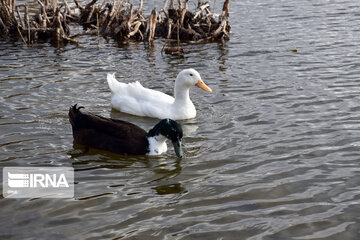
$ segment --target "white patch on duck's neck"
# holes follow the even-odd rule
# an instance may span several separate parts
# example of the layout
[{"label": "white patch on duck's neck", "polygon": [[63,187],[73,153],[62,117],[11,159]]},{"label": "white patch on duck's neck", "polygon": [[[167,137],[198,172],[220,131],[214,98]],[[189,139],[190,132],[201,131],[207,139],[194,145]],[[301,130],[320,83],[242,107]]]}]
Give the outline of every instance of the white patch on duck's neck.
[{"label": "white patch on duck's neck", "polygon": [[151,137],[148,137],[149,147],[149,152],[146,154],[149,155],[159,155],[167,151],[167,147],[166,140],[167,138],[160,134],[160,135],[155,136]]}]

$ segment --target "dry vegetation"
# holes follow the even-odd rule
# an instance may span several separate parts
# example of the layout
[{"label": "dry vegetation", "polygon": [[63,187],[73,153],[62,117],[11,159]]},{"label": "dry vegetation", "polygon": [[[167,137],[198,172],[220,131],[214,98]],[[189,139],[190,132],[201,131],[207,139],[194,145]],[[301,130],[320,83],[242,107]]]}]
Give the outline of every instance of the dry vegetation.
[{"label": "dry vegetation", "polygon": [[40,40],[48,40],[56,42],[68,42],[77,43],[76,36],[71,36],[69,25],[74,25],[78,24],[83,26],[84,32],[96,34],[106,37],[112,37],[119,41],[125,41],[129,40],[150,42],[156,38],[162,38],[180,41],[225,41],[229,39],[230,27],[228,20],[229,14],[229,0],[225,0],[221,14],[216,14],[210,11],[210,3],[199,1],[193,13],[189,9],[189,4],[188,0],[183,1],[179,0],[174,4],[174,0],[166,0],[160,10],[153,9],[150,15],[143,15],[143,1],[141,0],[139,6],[135,7],[127,2],[119,0],[115,0],[111,3],[98,3],[98,0],[93,0],[85,5],[81,5],[78,0],[74,0],[75,5],[72,9],[66,0],[62,0],[61,4],[56,0],[49,2],[49,0],[37,0],[39,6],[36,14],[29,14],[29,6],[23,5],[16,5],[15,0],[0,0],[0,38],[10,38],[16,40],[21,38],[24,43],[29,43]]}]

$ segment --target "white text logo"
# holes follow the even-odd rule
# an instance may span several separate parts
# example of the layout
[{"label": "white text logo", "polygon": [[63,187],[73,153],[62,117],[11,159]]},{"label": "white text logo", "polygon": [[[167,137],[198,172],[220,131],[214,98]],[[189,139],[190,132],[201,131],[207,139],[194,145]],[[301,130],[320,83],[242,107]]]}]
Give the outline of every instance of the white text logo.
[{"label": "white text logo", "polygon": [[45,188],[52,187],[57,187],[55,188],[64,187],[69,187],[69,185],[64,174],[60,174],[59,178],[56,174],[23,174],[16,174],[8,172],[8,186],[13,188],[26,187],[34,188],[39,187]]},{"label": "white text logo", "polygon": [[73,168],[65,167],[5,167],[3,170],[3,193],[5,197],[14,198],[31,198],[35,197],[54,198],[70,198],[74,196],[74,172]]}]

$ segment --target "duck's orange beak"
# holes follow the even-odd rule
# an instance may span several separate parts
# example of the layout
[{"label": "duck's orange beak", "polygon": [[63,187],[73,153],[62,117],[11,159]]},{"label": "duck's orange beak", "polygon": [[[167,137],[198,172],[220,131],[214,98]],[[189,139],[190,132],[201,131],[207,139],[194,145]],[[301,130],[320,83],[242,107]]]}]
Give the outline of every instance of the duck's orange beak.
[{"label": "duck's orange beak", "polygon": [[207,92],[212,92],[212,89],[207,86],[201,79],[198,79],[198,82],[194,85],[202,89]]}]

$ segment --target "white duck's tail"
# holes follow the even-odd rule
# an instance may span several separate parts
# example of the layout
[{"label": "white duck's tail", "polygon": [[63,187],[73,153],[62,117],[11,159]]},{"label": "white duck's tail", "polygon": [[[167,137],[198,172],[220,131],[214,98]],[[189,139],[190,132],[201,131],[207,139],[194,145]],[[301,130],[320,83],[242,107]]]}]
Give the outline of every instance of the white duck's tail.
[{"label": "white duck's tail", "polygon": [[119,93],[121,90],[121,86],[123,83],[118,82],[115,78],[115,73],[109,74],[108,72],[107,77],[107,81],[110,89],[112,93]]},{"label": "white duck's tail", "polygon": [[110,89],[113,94],[116,90],[116,87],[115,87],[117,80],[115,78],[115,73],[109,74],[108,72],[107,77],[107,81]]}]

